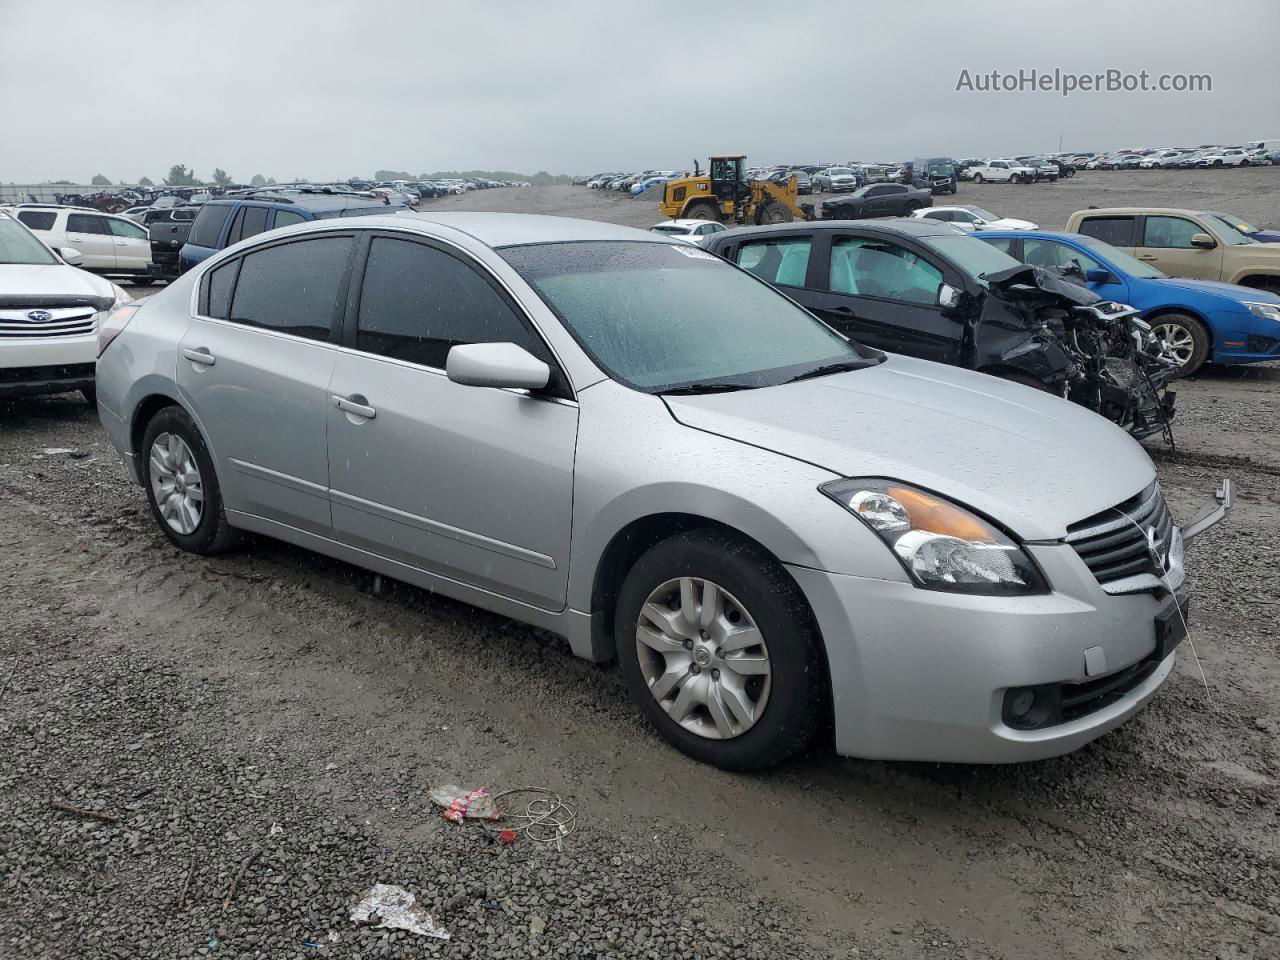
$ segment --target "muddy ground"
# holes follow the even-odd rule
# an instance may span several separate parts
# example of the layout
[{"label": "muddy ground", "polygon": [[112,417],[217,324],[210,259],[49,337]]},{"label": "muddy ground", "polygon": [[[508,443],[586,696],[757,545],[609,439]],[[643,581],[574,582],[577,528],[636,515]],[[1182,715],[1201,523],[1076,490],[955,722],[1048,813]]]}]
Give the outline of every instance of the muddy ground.
[{"label": "muddy ground", "polygon": [[[1280,444],[1280,368],[1208,371],[1179,387],[1178,457],[1150,444],[1174,511],[1185,518],[1225,474],[1239,486],[1236,513],[1189,548],[1194,650],[1184,645],[1173,676],[1148,709],[1119,730],[1067,758],[1003,768],[844,761],[823,748],[767,775],[735,776],[697,765],[670,749],[636,716],[613,669],[576,661],[557,638],[394,583],[377,596],[365,572],[262,538],[215,560],[180,554],[165,542],[85,403],[68,396],[0,406],[0,959],[124,957],[680,957],[1235,958],[1280,956]],[[1163,182],[1162,202],[1184,202],[1193,182],[1237,190],[1199,201],[1268,224],[1278,220],[1275,199],[1258,200],[1267,171],[1097,174],[1055,186],[962,188],[961,198],[1052,226],[1077,206],[1138,201]],[[578,797],[581,818],[562,850],[496,845],[477,827],[447,826],[425,800],[426,787],[443,781],[504,789],[533,783]],[[629,201],[573,187],[474,193],[430,208],[538,210],[648,225],[660,218]],[[346,918],[348,900],[375,881],[407,885],[454,935],[448,943],[354,927]],[[50,808],[51,798],[119,819],[108,822]]]}]

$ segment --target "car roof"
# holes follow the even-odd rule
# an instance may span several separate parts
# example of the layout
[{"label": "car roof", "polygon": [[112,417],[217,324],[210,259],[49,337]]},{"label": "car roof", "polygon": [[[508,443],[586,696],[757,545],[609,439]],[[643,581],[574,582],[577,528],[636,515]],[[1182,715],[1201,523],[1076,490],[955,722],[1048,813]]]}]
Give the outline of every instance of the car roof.
[{"label": "car roof", "polygon": [[1088,245],[1086,241],[1093,238],[1084,235],[1062,231],[1031,230],[991,229],[985,229],[976,234],[980,239],[985,237],[1046,239],[1069,241]]},{"label": "car roof", "polygon": [[861,231],[879,232],[892,235],[919,237],[951,237],[957,235],[956,229],[951,225],[941,221],[932,221],[925,218],[876,218],[874,219],[802,221],[732,229],[715,235],[714,240],[718,243],[734,238],[766,236],[791,232],[798,230],[847,230],[854,227]]},{"label": "car roof", "polygon": [[261,194],[239,197],[227,197],[210,200],[204,205],[211,206],[231,205],[239,202],[268,205],[273,204],[304,209],[312,212],[386,206],[379,199],[327,194]]},{"label": "car roof", "polygon": [[470,213],[438,213],[424,212],[405,212],[388,216],[364,218],[363,222],[381,220],[400,225],[407,220],[416,220],[456,229],[492,248],[541,243],[597,241],[638,241],[659,243],[670,242],[659,235],[645,230],[596,221],[536,214],[474,212]]},{"label": "car roof", "polygon": [[1198,216],[1204,213],[1184,208],[1144,207],[1114,207],[1112,208],[1090,208],[1086,210],[1077,211],[1073,216],[1079,215],[1084,216],[1111,215],[1162,215],[1166,214],[1175,215]]}]

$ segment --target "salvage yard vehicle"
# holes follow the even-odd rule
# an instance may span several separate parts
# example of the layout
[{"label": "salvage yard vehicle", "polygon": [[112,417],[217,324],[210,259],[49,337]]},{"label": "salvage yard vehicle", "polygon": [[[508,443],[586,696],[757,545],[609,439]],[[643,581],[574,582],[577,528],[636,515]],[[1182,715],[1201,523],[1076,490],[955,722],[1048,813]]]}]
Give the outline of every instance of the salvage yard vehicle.
[{"label": "salvage yard vehicle", "polygon": [[1036,178],[1036,171],[1030,167],[1011,160],[992,160],[985,164],[972,167],[967,170],[968,178],[977,183],[990,182],[1010,182],[1033,183]]},{"label": "salvage yard vehicle", "polygon": [[668,220],[648,228],[653,232],[669,236],[678,237],[691,243],[700,244],[707,238],[727,229],[723,224],[713,221],[691,219],[689,220]]},{"label": "salvage yard vehicle", "polygon": [[[240,529],[270,535],[564,635],[578,656],[618,662],[626,685],[649,722],[689,756],[732,770],[777,764],[830,726],[843,755],[962,762],[1024,761],[1069,752],[1123,723],[1149,701],[1168,677],[1187,622],[1183,544],[1230,509],[1230,482],[1181,530],[1166,505],[1147,453],[1115,425],[1059,398],[979,374],[878,351],[846,340],[774,289],[716,256],[649,232],[595,222],[505,214],[403,215],[298,224],[214,256],[147,301],[116,308],[100,331],[99,415],[168,540],[202,555],[229,548]],[[993,247],[951,234],[1004,261]]]},{"label": "salvage yard vehicle", "polygon": [[1177,364],[1133,309],[1108,302],[1057,275],[1031,267],[949,225],[919,218],[890,221],[830,222],[727,231],[707,241],[706,248],[778,287],[840,332],[872,347],[976,370],[1072,399],[1141,437],[1162,432],[1168,437],[1174,398],[1164,387],[1176,374]]},{"label": "salvage yard vehicle", "polygon": [[787,222],[812,218],[812,206],[797,203],[798,190],[797,181],[793,175],[781,184],[765,179],[747,179],[744,156],[710,157],[707,175],[702,175],[695,164],[695,175],[672,178],[665,186],[659,208],[662,214],[672,219],[695,219],[742,224]]},{"label": "salvage yard vehicle", "polygon": [[93,403],[98,323],[108,310],[130,299],[128,294],[114,283],[75,267],[80,254],[69,247],[54,252],[17,219],[0,210],[0,400],[27,395],[79,391]]},{"label": "salvage yard vehicle", "polygon": [[958,175],[954,161],[946,157],[921,157],[915,159],[911,165],[913,186],[928,187],[933,194],[949,193],[953,195],[957,193]]},{"label": "salvage yard vehicle", "polygon": [[963,229],[980,230],[1033,230],[1038,229],[1037,225],[1029,221],[1002,217],[984,208],[974,205],[953,205],[915,210],[910,216],[917,218],[925,218],[950,223]]},{"label": "salvage yard vehicle", "polygon": [[1224,282],[1280,293],[1280,245],[1259,242],[1236,229],[1232,221],[1210,213],[1172,208],[1093,208],[1073,213],[1066,224],[1066,232],[1081,233],[1104,241],[1141,261],[1151,264],[1169,275]]},{"label": "salvage yard vehicle", "polygon": [[1237,364],[1280,359],[1280,296],[1257,289],[1209,281],[1167,277],[1163,272],[1094,237],[1067,233],[983,231],[978,237],[1023,262],[1057,272],[1084,285],[1103,298],[1135,307],[1179,364],[1178,376],[1195,373],[1204,363]]},{"label": "salvage yard vehicle", "polygon": [[843,167],[831,167],[820,170],[811,177],[814,191],[834,193],[839,192],[848,192],[857,188],[859,184],[859,177],[853,170]]},{"label": "salvage yard vehicle", "polygon": [[857,189],[847,196],[824,201],[821,208],[822,219],[859,219],[873,217],[890,217],[909,216],[918,210],[932,205],[932,191],[928,188],[911,187],[904,184],[880,183],[867,185]]},{"label": "salvage yard vehicle", "polygon": [[152,259],[148,231],[130,219],[123,216],[76,208],[23,206],[16,210],[16,217],[51,248],[66,248],[79,252],[81,269],[107,276],[128,277],[131,284],[146,285],[158,278]]}]

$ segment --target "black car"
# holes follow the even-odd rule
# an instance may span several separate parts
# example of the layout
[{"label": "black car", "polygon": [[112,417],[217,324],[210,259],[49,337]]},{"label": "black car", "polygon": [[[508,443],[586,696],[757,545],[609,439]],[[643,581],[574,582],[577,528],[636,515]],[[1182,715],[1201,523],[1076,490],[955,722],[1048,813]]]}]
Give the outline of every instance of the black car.
[{"label": "black car", "polygon": [[954,226],[926,219],[897,220],[799,222],[725,231],[708,239],[703,248],[736,264],[778,288],[849,338],[875,348],[976,370],[1059,394],[1089,407],[1142,437],[1169,428],[1174,396],[1163,390],[1178,366],[1133,309],[1104,301],[1088,290],[1040,268],[1025,265]]},{"label": "black car", "polygon": [[932,191],[928,188],[919,188],[897,183],[872,183],[857,189],[846,196],[823,201],[821,213],[822,219],[844,220],[877,217],[908,217],[914,210],[932,205]]}]

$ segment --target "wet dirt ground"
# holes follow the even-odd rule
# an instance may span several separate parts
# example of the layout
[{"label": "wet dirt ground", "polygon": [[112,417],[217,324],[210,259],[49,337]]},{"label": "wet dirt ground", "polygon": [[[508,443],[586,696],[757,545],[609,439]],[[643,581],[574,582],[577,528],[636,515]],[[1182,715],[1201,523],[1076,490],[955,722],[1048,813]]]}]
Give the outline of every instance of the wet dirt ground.
[{"label": "wet dirt ground", "polygon": [[[1185,519],[1226,474],[1239,488],[1234,515],[1188,548],[1194,631],[1162,693],[1130,723],[1067,758],[1003,768],[839,760],[824,747],[772,773],[741,777],[702,767],[671,750],[637,717],[613,668],[576,661],[559,639],[402,585],[375,586],[365,572],[264,538],[213,560],[177,553],[159,533],[87,404],[70,396],[0,406],[0,910],[0,957],[588,957],[1189,958],[1280,957],[1280,445],[1280,368],[1206,370],[1179,386],[1178,456],[1150,443],[1172,508]],[[503,789],[532,783],[579,797],[579,825],[562,850],[494,845],[479,828],[445,825],[424,794],[441,781]],[[1049,225],[1079,206],[1120,203],[1123,181],[1179,175],[1124,173],[1030,187],[985,187],[1027,201],[1002,203],[962,187],[961,199]],[[660,217],[581,187],[490,191],[425,205],[432,209],[517,209],[650,224]],[[375,881],[407,885],[454,935],[446,942],[355,927],[346,918],[347,900]],[[1223,196],[1201,201],[1267,224],[1278,212]],[[50,808],[51,798],[119,819],[107,822]]]}]

